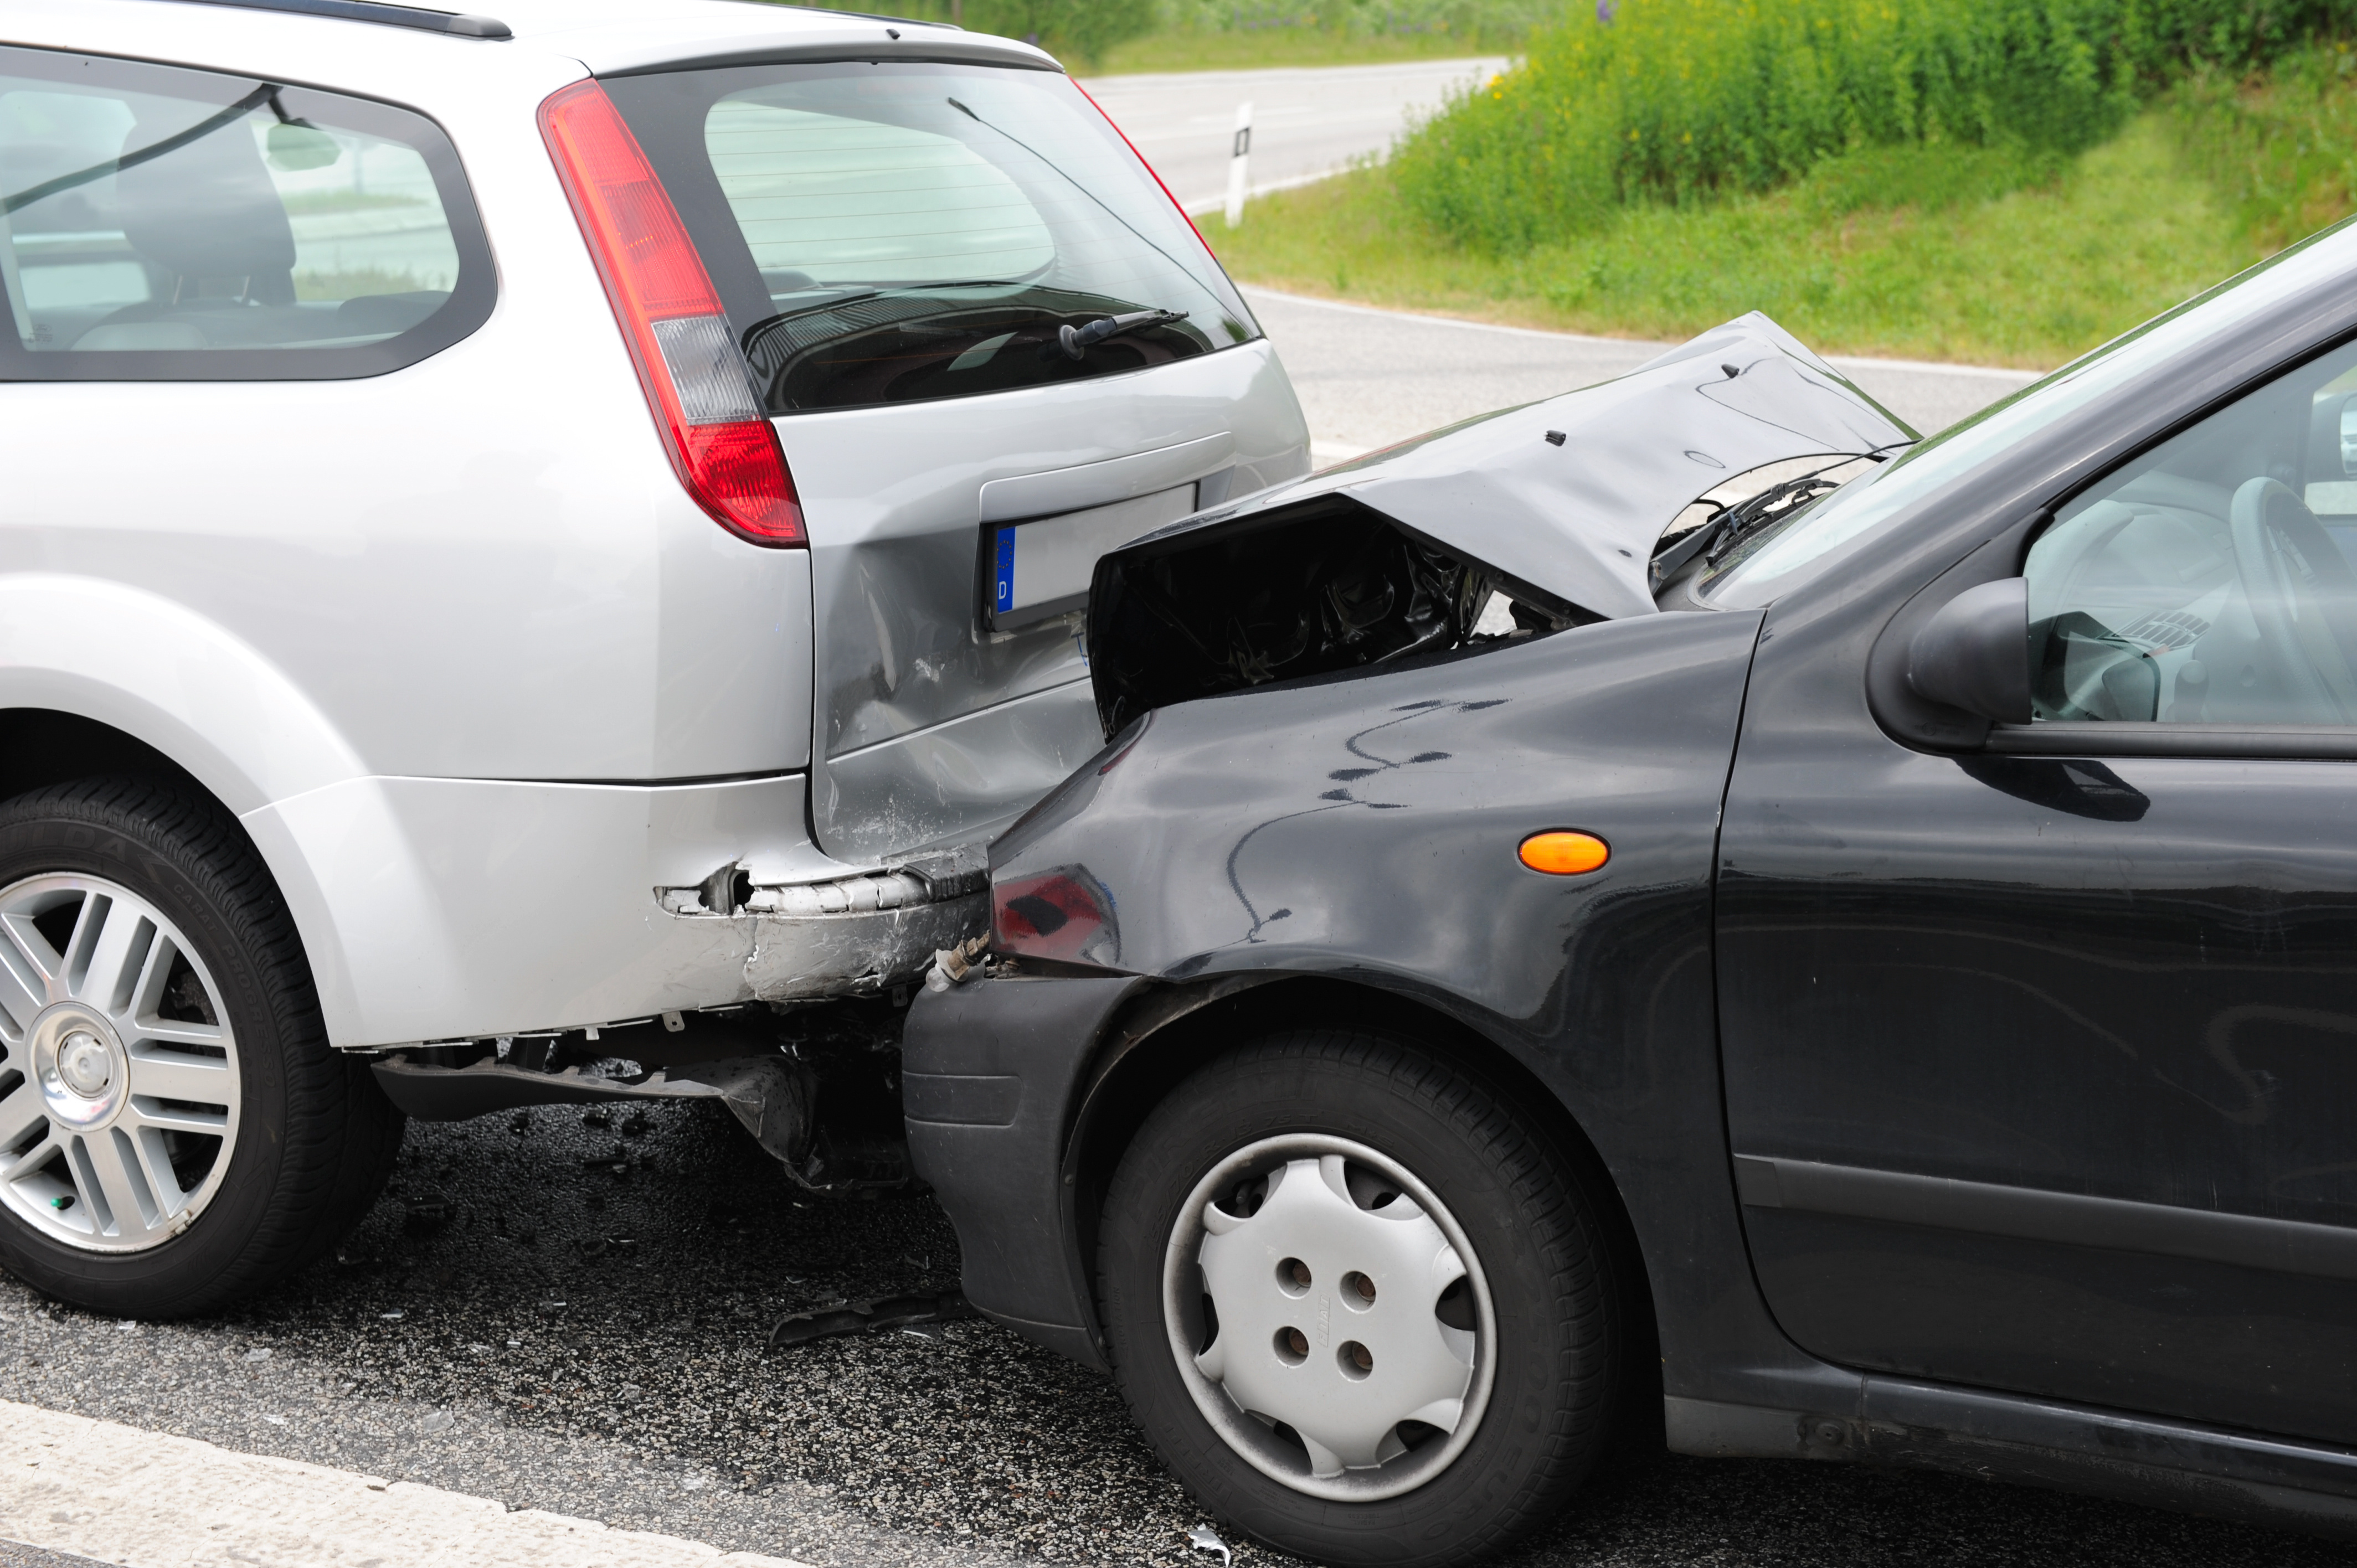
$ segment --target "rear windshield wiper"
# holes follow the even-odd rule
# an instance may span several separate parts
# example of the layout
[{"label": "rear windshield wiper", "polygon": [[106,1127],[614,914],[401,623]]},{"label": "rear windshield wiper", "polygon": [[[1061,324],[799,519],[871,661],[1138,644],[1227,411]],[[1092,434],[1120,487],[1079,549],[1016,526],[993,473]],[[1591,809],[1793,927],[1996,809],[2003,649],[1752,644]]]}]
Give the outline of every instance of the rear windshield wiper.
[{"label": "rear windshield wiper", "polygon": [[1075,361],[1083,360],[1088,348],[1114,337],[1155,326],[1166,325],[1188,318],[1189,312],[1153,308],[1102,317],[1077,328],[1068,323],[1059,327],[1056,342],[1043,345],[1041,351],[1042,360],[1060,355]]}]

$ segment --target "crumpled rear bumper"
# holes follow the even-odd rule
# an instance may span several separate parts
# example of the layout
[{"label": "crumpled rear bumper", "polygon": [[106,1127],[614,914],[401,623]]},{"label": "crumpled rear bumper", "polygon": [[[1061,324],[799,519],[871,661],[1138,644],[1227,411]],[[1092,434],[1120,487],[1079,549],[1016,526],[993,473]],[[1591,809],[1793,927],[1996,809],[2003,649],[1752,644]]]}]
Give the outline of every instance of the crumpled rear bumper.
[{"label": "crumpled rear bumper", "polygon": [[878,870],[848,866],[810,843],[802,776],[705,785],[638,786],[371,777],[326,786],[247,813],[241,819],[276,876],[311,961],[332,1044],[364,1050],[603,1026],[619,1020],[754,1002],[876,993],[920,980],[934,953],[986,928],[984,854],[979,843],[914,854]]},{"label": "crumpled rear bumper", "polygon": [[989,911],[985,848],[975,843],[928,853],[890,867],[810,882],[761,882],[737,862],[723,865],[694,885],[655,888],[661,908],[719,948],[738,953],[743,989],[732,1001],[780,1002],[866,994],[921,980],[935,953],[987,932]]}]

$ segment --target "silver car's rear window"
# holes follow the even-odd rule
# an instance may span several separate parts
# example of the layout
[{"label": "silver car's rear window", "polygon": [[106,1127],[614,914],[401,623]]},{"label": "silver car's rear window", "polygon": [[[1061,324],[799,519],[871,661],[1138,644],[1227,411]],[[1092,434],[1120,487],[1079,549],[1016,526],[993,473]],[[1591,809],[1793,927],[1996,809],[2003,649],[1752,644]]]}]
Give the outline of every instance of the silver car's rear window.
[{"label": "silver car's rear window", "polygon": [[[1234,287],[1146,166],[1070,79],[1051,71],[945,64],[834,63],[724,68],[626,77],[605,82],[694,235],[773,413],[975,395],[1143,369],[1248,341],[1259,332]],[[1063,331],[1132,315],[1142,317],[1093,342],[1069,344]]]}]

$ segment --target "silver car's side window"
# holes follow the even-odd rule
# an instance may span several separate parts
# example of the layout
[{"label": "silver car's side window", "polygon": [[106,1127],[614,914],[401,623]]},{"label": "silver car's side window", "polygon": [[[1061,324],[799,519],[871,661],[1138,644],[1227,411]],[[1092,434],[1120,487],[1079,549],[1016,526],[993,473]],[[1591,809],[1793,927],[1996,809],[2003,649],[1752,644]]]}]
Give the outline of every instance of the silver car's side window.
[{"label": "silver car's side window", "polygon": [[2027,570],[2036,717],[2052,720],[2357,726],[2357,346],[2333,351],[2239,399],[2136,461],[2066,507],[2031,549]]},{"label": "silver car's side window", "polygon": [[389,106],[279,82],[135,62],[0,48],[0,273],[13,332],[2,334],[10,380],[229,379],[373,374],[441,348],[481,319],[490,291],[490,263],[447,142],[428,121]]}]

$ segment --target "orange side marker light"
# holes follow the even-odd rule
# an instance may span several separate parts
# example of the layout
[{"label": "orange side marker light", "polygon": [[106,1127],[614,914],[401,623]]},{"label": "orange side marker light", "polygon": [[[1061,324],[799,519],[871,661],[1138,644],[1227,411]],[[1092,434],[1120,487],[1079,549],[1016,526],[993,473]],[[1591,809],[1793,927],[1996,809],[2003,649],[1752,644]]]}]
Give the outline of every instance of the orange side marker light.
[{"label": "orange side marker light", "polygon": [[1608,843],[1593,834],[1570,831],[1549,831],[1532,835],[1522,842],[1518,854],[1523,864],[1534,870],[1553,875],[1570,875],[1585,874],[1601,868],[1610,856]]}]

